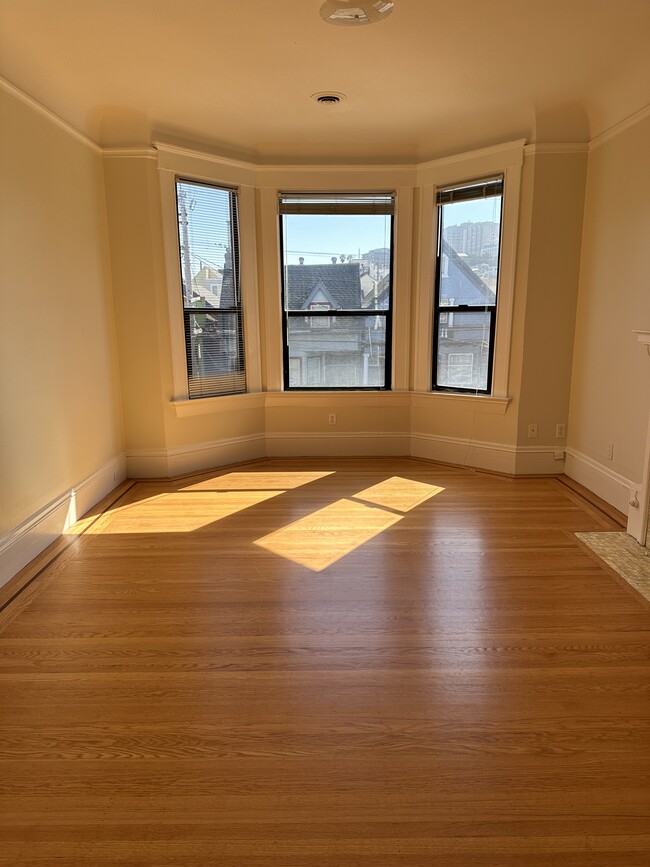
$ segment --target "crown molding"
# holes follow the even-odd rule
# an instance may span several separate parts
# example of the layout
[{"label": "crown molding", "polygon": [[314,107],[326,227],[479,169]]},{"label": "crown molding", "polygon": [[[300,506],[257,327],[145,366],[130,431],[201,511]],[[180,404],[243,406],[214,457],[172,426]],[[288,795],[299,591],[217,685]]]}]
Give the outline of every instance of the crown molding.
[{"label": "crown molding", "polygon": [[304,164],[260,163],[253,161],[237,160],[194,149],[172,145],[157,140],[152,143],[157,152],[197,159],[237,169],[260,173],[272,173],[285,172],[289,173],[308,172],[355,173],[364,172],[411,172],[441,167],[478,158],[496,155],[513,150],[522,150],[526,144],[526,139],[520,139],[422,162],[370,164]]},{"label": "crown molding", "polygon": [[258,164],[253,166],[258,173],[272,173],[285,172],[289,173],[308,172],[357,173],[364,172],[412,172],[418,169],[418,163],[391,163],[387,164],[281,164]]},{"label": "crown molding", "polygon": [[248,171],[255,171],[258,167],[254,162],[250,161],[240,160],[219,156],[212,153],[195,149],[178,146],[155,140],[153,143],[153,147],[158,154],[168,154],[180,157],[187,157],[207,162],[215,163],[221,166],[227,166],[231,168]]},{"label": "crown molding", "polygon": [[294,173],[301,172],[331,172],[335,173],[354,172],[369,172],[376,171],[380,172],[397,171],[409,172],[418,168],[418,163],[376,164],[321,164],[317,163],[303,164],[264,163],[251,160],[236,159],[220,156],[210,152],[174,145],[159,141],[154,141],[153,146],[157,152],[181,157],[185,157],[213,163],[223,166],[262,174],[284,172]]},{"label": "crown molding", "polygon": [[523,150],[526,145],[526,139],[522,138],[495,145],[438,158],[419,163],[414,166],[420,171],[434,168],[434,169],[461,162],[466,162],[472,159],[478,159],[500,154],[512,150]]},{"label": "crown molding", "polygon": [[650,116],[650,103],[638,111],[627,117],[600,133],[591,140],[589,150],[591,152],[597,149],[611,139]]},{"label": "crown molding", "polygon": [[139,158],[157,160],[157,150],[154,148],[139,148],[133,147],[131,148],[102,148],[102,156],[105,158]]},{"label": "crown molding", "polygon": [[589,151],[589,142],[579,142],[577,143],[532,143],[524,146],[524,155],[529,156],[549,154],[587,154]]},{"label": "crown molding", "polygon": [[0,88],[29,107],[90,149],[98,155],[102,155],[102,149],[99,145],[66,121],[5,79],[0,77]]}]

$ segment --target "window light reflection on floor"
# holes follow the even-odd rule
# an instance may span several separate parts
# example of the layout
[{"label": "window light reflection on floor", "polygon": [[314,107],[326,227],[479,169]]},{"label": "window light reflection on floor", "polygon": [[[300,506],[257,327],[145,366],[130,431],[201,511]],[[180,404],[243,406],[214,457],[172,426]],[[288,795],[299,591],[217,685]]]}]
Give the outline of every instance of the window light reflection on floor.
[{"label": "window light reflection on floor", "polygon": [[407,512],[444,490],[444,488],[413,480],[399,477],[391,477],[355,495],[355,499],[361,500],[401,512]]},{"label": "window light reflection on floor", "polygon": [[284,490],[252,490],[248,491],[228,491],[182,492],[170,493],[144,501],[140,510],[138,502],[116,511],[108,523],[102,526],[98,532],[105,534],[151,534],[192,532],[209,526],[220,520],[283,494]]},{"label": "window light reflection on floor", "polygon": [[234,515],[248,508],[261,504],[282,494],[334,474],[334,471],[313,471],[299,472],[270,470],[259,472],[231,472],[215,476],[181,487],[176,491],[147,496],[144,500],[128,503],[112,511],[109,519],[103,522],[96,528],[90,527],[88,533],[117,534],[146,534],[194,532],[208,527],[221,519]]},{"label": "window light reflection on floor", "polygon": [[343,498],[255,542],[256,545],[315,571],[321,571],[401,520],[401,516],[389,511]]},{"label": "window light reflection on floor", "polygon": [[342,499],[256,541],[256,545],[314,571],[319,572],[336,562],[400,521],[404,515],[397,512],[406,512],[441,492],[444,488],[397,477],[393,477],[354,495],[354,499]]},{"label": "window light reflection on floor", "polygon": [[294,489],[334,474],[334,471],[304,472],[264,471],[266,472],[232,472],[221,476],[217,476],[192,484],[183,487],[182,491],[197,491],[252,490],[266,491],[278,489],[285,491]]}]

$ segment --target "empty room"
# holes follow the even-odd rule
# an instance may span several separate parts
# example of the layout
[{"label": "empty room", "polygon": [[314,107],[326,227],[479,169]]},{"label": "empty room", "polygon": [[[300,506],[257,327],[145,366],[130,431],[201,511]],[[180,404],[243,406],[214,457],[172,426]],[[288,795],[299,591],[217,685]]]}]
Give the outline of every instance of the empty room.
[{"label": "empty room", "polygon": [[650,56],[650,5],[644,0],[566,0],[441,4],[426,0],[138,0],[0,0],[0,397],[0,866],[13,867],[642,867],[650,858]]}]

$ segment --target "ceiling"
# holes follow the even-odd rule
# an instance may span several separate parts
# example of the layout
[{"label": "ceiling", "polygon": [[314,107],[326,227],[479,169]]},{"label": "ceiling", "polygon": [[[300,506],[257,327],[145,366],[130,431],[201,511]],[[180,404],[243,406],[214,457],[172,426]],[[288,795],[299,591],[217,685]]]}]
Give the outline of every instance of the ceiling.
[{"label": "ceiling", "polygon": [[[586,142],[650,103],[650,0],[445,0],[395,0],[395,12],[377,25],[357,28],[334,27],[321,21],[318,0],[0,0],[0,75],[104,147],[143,146],[161,140],[262,162],[393,163],[419,161],[523,137],[536,142]],[[310,95],[331,89],[347,96],[339,106],[318,106]]]}]

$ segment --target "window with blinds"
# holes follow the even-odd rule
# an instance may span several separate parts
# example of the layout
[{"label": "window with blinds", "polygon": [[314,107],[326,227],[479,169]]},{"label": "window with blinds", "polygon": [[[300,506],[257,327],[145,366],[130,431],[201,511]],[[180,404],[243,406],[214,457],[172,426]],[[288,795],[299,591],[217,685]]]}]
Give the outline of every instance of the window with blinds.
[{"label": "window with blinds", "polygon": [[177,178],[176,187],[180,265],[189,398],[198,398],[246,392],[242,312],[239,271],[239,241],[237,195],[235,190]]},{"label": "window with blinds", "polygon": [[437,193],[438,229],[434,316],[433,389],[441,391],[468,392],[487,394],[491,391],[500,260],[503,177],[496,177],[457,186],[439,189]]},{"label": "window with blinds", "polygon": [[392,282],[392,246],[394,199],[393,193],[301,193],[281,193],[279,200],[282,254],[284,385],[286,390],[369,389],[389,389],[391,384]]}]

